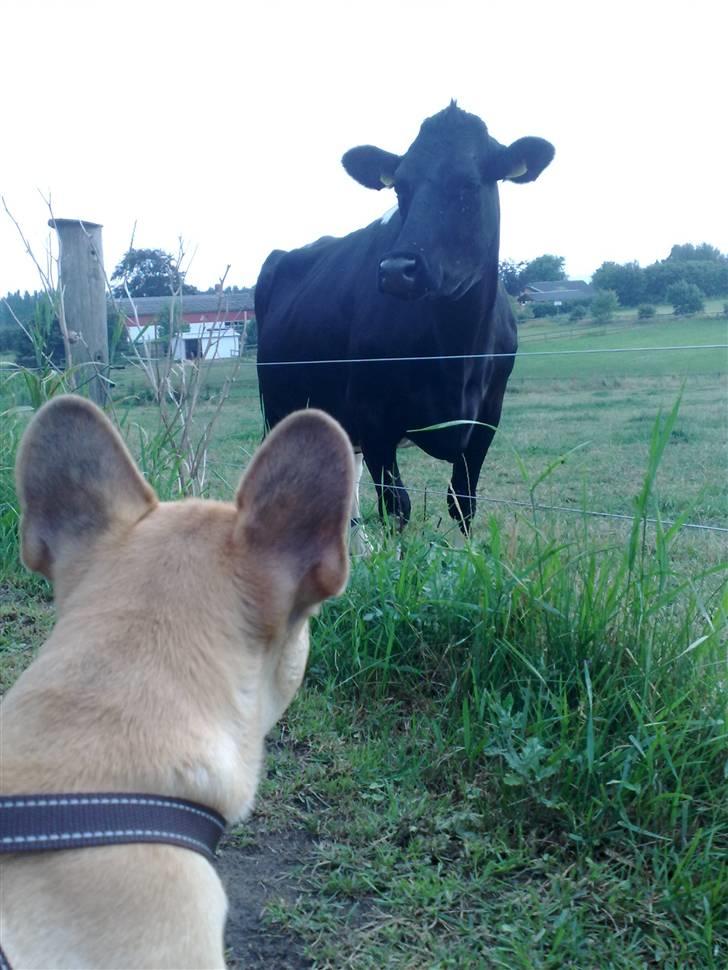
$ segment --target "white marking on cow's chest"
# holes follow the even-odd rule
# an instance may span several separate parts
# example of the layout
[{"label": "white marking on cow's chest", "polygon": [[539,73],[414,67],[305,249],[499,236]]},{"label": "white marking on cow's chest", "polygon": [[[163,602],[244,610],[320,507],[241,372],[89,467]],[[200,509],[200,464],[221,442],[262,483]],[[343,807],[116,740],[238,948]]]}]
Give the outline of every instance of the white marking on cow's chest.
[{"label": "white marking on cow's chest", "polygon": [[398,210],[398,205],[395,205],[390,209],[381,217],[380,222],[382,225],[386,225],[390,221],[393,216]]}]

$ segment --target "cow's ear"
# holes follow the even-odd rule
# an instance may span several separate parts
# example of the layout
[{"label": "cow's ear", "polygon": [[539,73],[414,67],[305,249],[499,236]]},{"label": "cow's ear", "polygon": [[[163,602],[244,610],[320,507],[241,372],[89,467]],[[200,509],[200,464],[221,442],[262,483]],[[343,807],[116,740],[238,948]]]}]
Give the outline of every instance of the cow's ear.
[{"label": "cow's ear", "polygon": [[489,159],[486,168],[486,177],[492,180],[507,180],[519,183],[534,181],[553,159],[555,152],[553,145],[544,139],[533,137],[524,137],[516,141],[509,146],[502,148]]},{"label": "cow's ear", "polygon": [[16,480],[21,512],[21,554],[26,567],[54,579],[62,569],[82,556],[98,537],[111,529],[131,526],[157,504],[156,496],[139,472],[120,436],[100,409],[84,398],[68,395],[55,398],[40,409],[23,436],[16,461]]},{"label": "cow's ear", "polygon": [[370,145],[366,145],[353,148],[346,152],[342,159],[342,163],[348,174],[358,182],[368,188],[379,190],[386,187],[391,187],[394,183],[394,174],[401,161],[401,157]]},{"label": "cow's ear", "polygon": [[323,412],[312,409],[294,413],[277,425],[259,449],[241,481],[236,498],[238,510],[234,541],[239,554],[240,573],[247,596],[257,612],[257,624],[266,637],[272,637],[315,609],[321,601],[340,592],[348,578],[348,553],[347,542],[353,492],[354,467],[352,446],[340,425]]}]

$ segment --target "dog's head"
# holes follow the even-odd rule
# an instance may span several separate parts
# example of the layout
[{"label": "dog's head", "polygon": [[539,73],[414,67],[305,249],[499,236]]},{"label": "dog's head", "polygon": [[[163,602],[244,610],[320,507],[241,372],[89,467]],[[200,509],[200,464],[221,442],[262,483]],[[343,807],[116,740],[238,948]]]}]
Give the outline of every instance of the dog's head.
[{"label": "dog's head", "polygon": [[323,600],[343,590],[348,574],[347,536],[353,485],[353,458],[350,443],[337,422],[315,409],[292,414],[271,433],[249,464],[232,504],[194,499],[162,504],[140,473],[121,438],[104,414],[86,399],[65,395],[45,405],[28,425],[17,459],[17,485],[21,508],[22,557],[27,566],[53,580],[60,626],[74,624],[111,656],[114,649],[136,653],[143,648],[147,664],[176,651],[175,662],[200,679],[203,694],[209,681],[222,681],[243,656],[246,674],[244,689],[258,709],[257,724],[265,733],[288,705],[301,681],[308,651],[307,618]]}]

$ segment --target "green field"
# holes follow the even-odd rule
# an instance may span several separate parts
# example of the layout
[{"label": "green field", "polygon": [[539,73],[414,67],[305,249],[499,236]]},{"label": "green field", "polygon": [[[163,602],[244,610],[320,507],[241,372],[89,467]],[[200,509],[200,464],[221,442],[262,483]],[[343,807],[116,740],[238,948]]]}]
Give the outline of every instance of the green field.
[{"label": "green field", "polygon": [[[548,329],[539,321],[521,326],[521,351],[507,392],[500,428],[485,464],[480,483],[482,520],[486,512],[503,511],[505,503],[530,503],[529,480],[524,480],[522,462],[531,481],[561,455],[574,451],[536,491],[538,504],[632,515],[632,501],[641,486],[651,427],[659,410],[668,411],[682,394],[678,423],[660,468],[652,514],[659,509],[667,519],[688,513],[691,523],[725,525],[728,506],[728,422],[728,350],[659,351],[651,349],[664,346],[728,344],[728,321],[722,319],[659,322],[622,328],[587,328],[577,337],[538,339]],[[237,377],[210,450],[210,484],[213,494],[226,494],[260,439],[262,431],[254,363],[248,359],[237,367]],[[404,483],[411,487],[415,519],[436,521],[444,511],[449,468],[412,448],[399,452]],[[116,373],[119,416],[134,445],[137,424],[151,430],[158,418],[154,406],[137,406],[136,397],[144,388],[143,379],[134,367]],[[221,363],[211,367],[209,385],[212,400],[202,405],[199,418],[205,419],[215,407],[214,392],[230,374],[233,364]],[[599,351],[616,347],[627,353],[557,356],[558,351]],[[373,484],[366,480],[363,490],[369,513],[374,514]],[[526,356],[547,349],[550,356]]]},{"label": "green field", "polygon": [[[306,686],[271,739],[269,762],[255,817],[233,833],[223,854],[223,872],[253,872],[265,863],[269,877],[258,946],[272,934],[281,947],[259,967],[280,967],[281,951],[297,966],[324,968],[530,968],[720,970],[728,964],[728,767],[726,633],[728,629],[728,533],[646,524],[645,516],[728,528],[728,351],[701,348],[728,343],[728,321],[716,318],[658,319],[642,325],[623,320],[599,329],[535,321],[521,326],[521,354],[508,390],[502,421],[481,476],[479,513],[473,541],[463,549],[452,549],[444,496],[449,470],[411,447],[400,452],[402,476],[413,498],[413,520],[403,537],[390,537],[375,520],[372,486],[365,486],[367,523],[377,548],[371,559],[354,561],[348,590],[316,618]],[[41,642],[53,618],[48,588],[18,567],[12,467],[16,439],[28,416],[22,375],[14,375],[0,389],[0,689],[9,686]],[[262,431],[253,361],[210,365],[196,417],[197,432],[214,413],[223,381],[235,377],[210,444],[205,490],[229,497]],[[113,414],[160,494],[175,493],[174,461],[159,434],[159,415],[137,367],[115,370]],[[228,943],[231,967],[246,965],[233,911]],[[626,349],[626,353],[527,356],[534,351]],[[592,518],[581,509],[635,516],[627,520]],[[672,345],[700,345],[686,352],[654,349]]]}]

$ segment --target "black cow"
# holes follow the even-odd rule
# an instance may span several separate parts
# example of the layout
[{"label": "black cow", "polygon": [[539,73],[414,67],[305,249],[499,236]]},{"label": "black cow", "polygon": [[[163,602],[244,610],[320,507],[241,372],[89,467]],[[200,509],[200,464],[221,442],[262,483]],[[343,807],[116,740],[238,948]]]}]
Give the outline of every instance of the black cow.
[{"label": "black cow", "polygon": [[[339,420],[364,459],[377,488],[380,514],[386,509],[403,527],[410,515],[410,502],[397,471],[397,444],[407,438],[429,454],[454,465],[448,497],[449,512],[467,535],[475,509],[475,492],[481,467],[497,426],[517,344],[515,321],[498,275],[499,241],[499,179],[532,182],[553,159],[554,148],[541,138],[525,137],[506,148],[490,136],[483,121],[452,104],[424,122],[412,146],[401,156],[367,145],[351,149],[341,159],[347,172],[367,188],[395,187],[398,211],[342,238],[325,237],[296,251],[272,251],[262,268],[255,291],[260,393],[267,427],[272,427],[294,409],[310,406],[324,409]],[[420,430],[449,422],[458,422],[437,430]],[[302,363],[329,360],[343,363]]]}]

